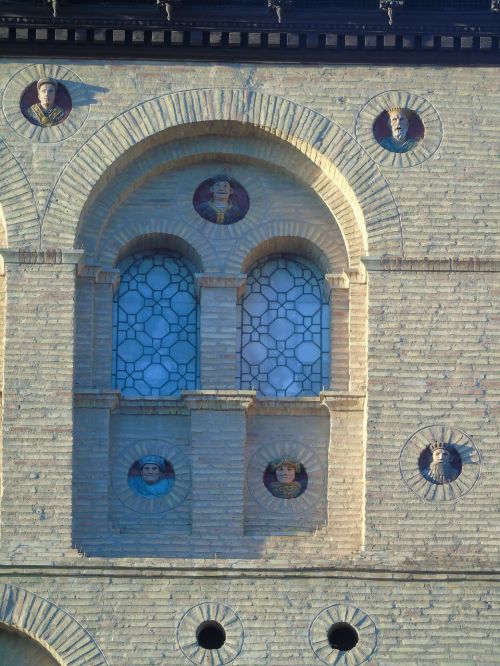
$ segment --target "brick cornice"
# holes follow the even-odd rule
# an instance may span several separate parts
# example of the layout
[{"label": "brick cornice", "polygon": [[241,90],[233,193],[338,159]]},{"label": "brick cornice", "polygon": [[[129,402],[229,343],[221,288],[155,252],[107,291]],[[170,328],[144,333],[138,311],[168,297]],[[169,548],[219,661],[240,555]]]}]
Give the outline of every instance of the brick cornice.
[{"label": "brick cornice", "polygon": [[0,18],[0,41],[4,55],[134,58],[220,60],[238,60],[289,62],[317,62],[413,64],[494,64],[500,61],[499,36],[500,22],[495,12],[449,13],[427,11],[419,12],[399,12],[393,25],[389,25],[386,15],[380,11],[331,13],[309,7],[305,12],[286,12],[282,24],[273,18],[262,1],[261,11],[251,14],[226,4],[222,15],[208,11],[191,11],[183,15],[175,12],[170,22],[159,14],[139,17],[91,14],[86,16],[68,16],[50,17],[47,2],[47,16],[8,16],[6,10]]}]

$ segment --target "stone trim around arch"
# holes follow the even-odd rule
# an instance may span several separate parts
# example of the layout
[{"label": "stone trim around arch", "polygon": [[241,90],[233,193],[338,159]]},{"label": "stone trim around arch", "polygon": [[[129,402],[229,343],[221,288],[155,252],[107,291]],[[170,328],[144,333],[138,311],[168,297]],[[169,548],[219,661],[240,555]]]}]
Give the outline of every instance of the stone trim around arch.
[{"label": "stone trim around arch", "polygon": [[0,172],[2,176],[0,192],[0,220],[3,216],[3,222],[0,229],[0,246],[5,247],[30,247],[34,249],[39,249],[41,232],[39,215],[32,188],[24,171],[6,143],[0,139]]},{"label": "stone trim around arch", "polygon": [[10,626],[33,639],[45,647],[61,666],[108,666],[108,663],[93,637],[73,617],[53,603],[38,595],[8,584],[1,584],[0,589],[0,623]]},{"label": "stone trim around arch", "polygon": [[[403,240],[399,211],[389,186],[378,167],[352,136],[334,122],[315,111],[298,105],[286,99],[249,90],[199,89],[164,95],[139,104],[111,120],[90,138],[62,172],[51,194],[44,218],[44,242],[48,245],[73,245],[79,219],[92,192],[101,178],[124,153],[141,142],[147,147],[151,146],[147,139],[176,126],[223,120],[244,123],[257,127],[293,145],[320,167],[331,182],[331,187],[341,191],[353,209],[361,234],[367,238],[368,254],[378,251],[404,254]],[[391,239],[391,246],[387,249],[387,239]]]}]

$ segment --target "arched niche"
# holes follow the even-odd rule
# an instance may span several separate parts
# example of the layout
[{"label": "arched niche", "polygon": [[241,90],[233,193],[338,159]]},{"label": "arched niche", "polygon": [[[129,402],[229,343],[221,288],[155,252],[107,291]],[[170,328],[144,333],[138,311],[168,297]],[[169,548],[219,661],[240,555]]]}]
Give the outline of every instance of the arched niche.
[{"label": "arched niche", "polygon": [[113,267],[122,259],[135,252],[151,250],[163,250],[176,252],[187,259],[198,273],[204,270],[201,256],[194,247],[182,238],[177,236],[163,233],[149,233],[137,236],[127,243],[121,246],[112,262]]},{"label": "arched niche", "polygon": [[[30,651],[41,660],[39,666],[53,666],[53,664],[79,666],[107,666],[107,661],[91,634],[80,625],[76,619],[55,604],[36,594],[8,584],[2,584],[0,588],[0,629],[16,632],[26,640],[31,639],[37,643],[38,651],[31,643],[24,651]],[[17,649],[8,638],[4,649]],[[26,665],[34,666],[37,662],[26,661]],[[19,664],[15,660],[4,663]],[[44,651],[47,656],[43,659]]]},{"label": "arched niche", "polygon": [[[155,146],[170,143],[181,135],[192,137],[215,134],[223,124],[224,136],[243,135],[258,135],[294,148],[320,169],[320,174],[315,187],[325,201],[336,198],[339,192],[352,211],[354,231],[366,248],[364,253],[384,252],[403,253],[402,236],[398,210],[389,187],[379,170],[355,139],[332,121],[311,110],[281,98],[245,90],[229,90],[214,89],[179,92],[144,102],[122,113],[97,132],[80,150],[61,175],[50,196],[43,229],[45,243],[49,246],[74,244],[87,209],[99,194],[124,167]],[[364,254],[359,246],[356,255]]]},{"label": "arched niche", "polygon": [[[136,243],[138,238],[149,237],[159,243],[161,236],[170,238],[175,247],[184,244],[186,257],[194,252],[199,257],[200,271],[232,273],[242,272],[244,257],[262,244],[281,237],[303,238],[306,245],[320,247],[325,259],[325,272],[339,272],[351,265],[357,265],[367,250],[362,238],[358,233],[352,211],[340,194],[327,203],[314,186],[322,181],[320,170],[294,150],[283,150],[278,156],[266,143],[241,139],[227,139],[224,153],[215,152],[215,146],[224,139],[214,136],[206,139],[184,141],[152,149],[114,178],[89,207],[79,229],[76,243],[86,251],[87,261],[104,266],[114,265],[117,256],[123,256],[124,249]],[[244,219],[233,225],[221,227],[203,220],[193,208],[193,194],[198,184],[221,169],[221,165],[246,187],[251,201],[249,210]]]}]

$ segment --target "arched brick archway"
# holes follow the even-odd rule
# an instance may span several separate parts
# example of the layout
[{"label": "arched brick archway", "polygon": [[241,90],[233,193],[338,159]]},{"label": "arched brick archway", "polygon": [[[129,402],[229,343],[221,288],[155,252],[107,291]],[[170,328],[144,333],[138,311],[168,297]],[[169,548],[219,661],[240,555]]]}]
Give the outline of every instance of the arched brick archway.
[{"label": "arched brick archway", "polygon": [[205,122],[209,132],[211,123],[234,123],[259,128],[261,132],[293,146],[321,169],[326,178],[317,187],[318,194],[326,201],[340,191],[352,209],[357,235],[369,254],[383,247],[385,252],[403,253],[403,242],[398,208],[388,185],[378,168],[354,138],[331,120],[312,110],[282,98],[246,90],[209,89],[185,91],[158,97],[135,106],[110,121],[92,136],[69,163],[60,176],[50,196],[43,223],[43,243],[48,246],[73,246],[82,214],[93,198],[126,164],[146,150],[169,140],[168,130],[181,127],[185,136],[194,128]]},{"label": "arched brick archway", "polygon": [[40,222],[39,215],[31,186],[21,166],[5,142],[0,139],[0,172],[2,176],[2,186],[0,190],[0,247],[23,247],[28,246],[36,250],[40,243]]},{"label": "arched brick archway", "polygon": [[[327,234],[312,225],[299,224],[292,218],[285,219],[280,213],[275,219],[276,210],[271,188],[259,183],[260,214],[253,207],[246,217],[250,229],[241,226],[233,248],[224,264],[223,270],[232,272],[241,270],[242,258],[258,244],[281,235],[304,235],[321,248],[329,260],[328,272],[341,272],[345,267],[359,264],[359,259],[367,253],[366,243],[357,226],[354,212],[340,191],[336,190],[330,198],[322,196],[325,185],[322,171],[294,147],[281,141],[238,135],[246,128],[232,123],[230,135],[216,134],[171,141],[156,147],[132,161],[109,182],[85,209],[79,221],[75,243],[100,264],[113,265],[118,252],[138,235],[168,232],[196,248],[201,258],[204,269],[211,272],[221,270],[219,253],[213,239],[198,227],[184,210],[172,206],[162,213],[127,220],[126,224],[117,224],[115,217],[124,201],[136,195],[144,184],[164,175],[189,172],[204,162],[218,160],[225,164],[250,166],[257,170],[264,179],[277,173],[294,183],[295,190],[309,191],[314,199],[318,198],[329,213],[330,228]],[[181,201],[186,197],[179,193]]]},{"label": "arched brick archway", "polygon": [[108,666],[106,659],[92,636],[70,615],[55,604],[37,595],[20,588],[4,583],[0,588],[0,624],[6,625],[31,638],[36,641],[46,649],[61,666]]}]

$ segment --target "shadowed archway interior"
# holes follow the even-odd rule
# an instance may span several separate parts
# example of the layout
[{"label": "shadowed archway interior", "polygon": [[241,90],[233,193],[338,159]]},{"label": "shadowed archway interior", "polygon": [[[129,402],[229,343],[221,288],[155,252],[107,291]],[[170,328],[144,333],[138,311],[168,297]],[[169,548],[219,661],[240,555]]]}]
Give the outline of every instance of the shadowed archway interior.
[{"label": "shadowed archway interior", "polygon": [[0,625],[0,663],[18,666],[58,666],[59,662],[54,659],[44,647],[32,639],[8,628],[4,625]]}]

